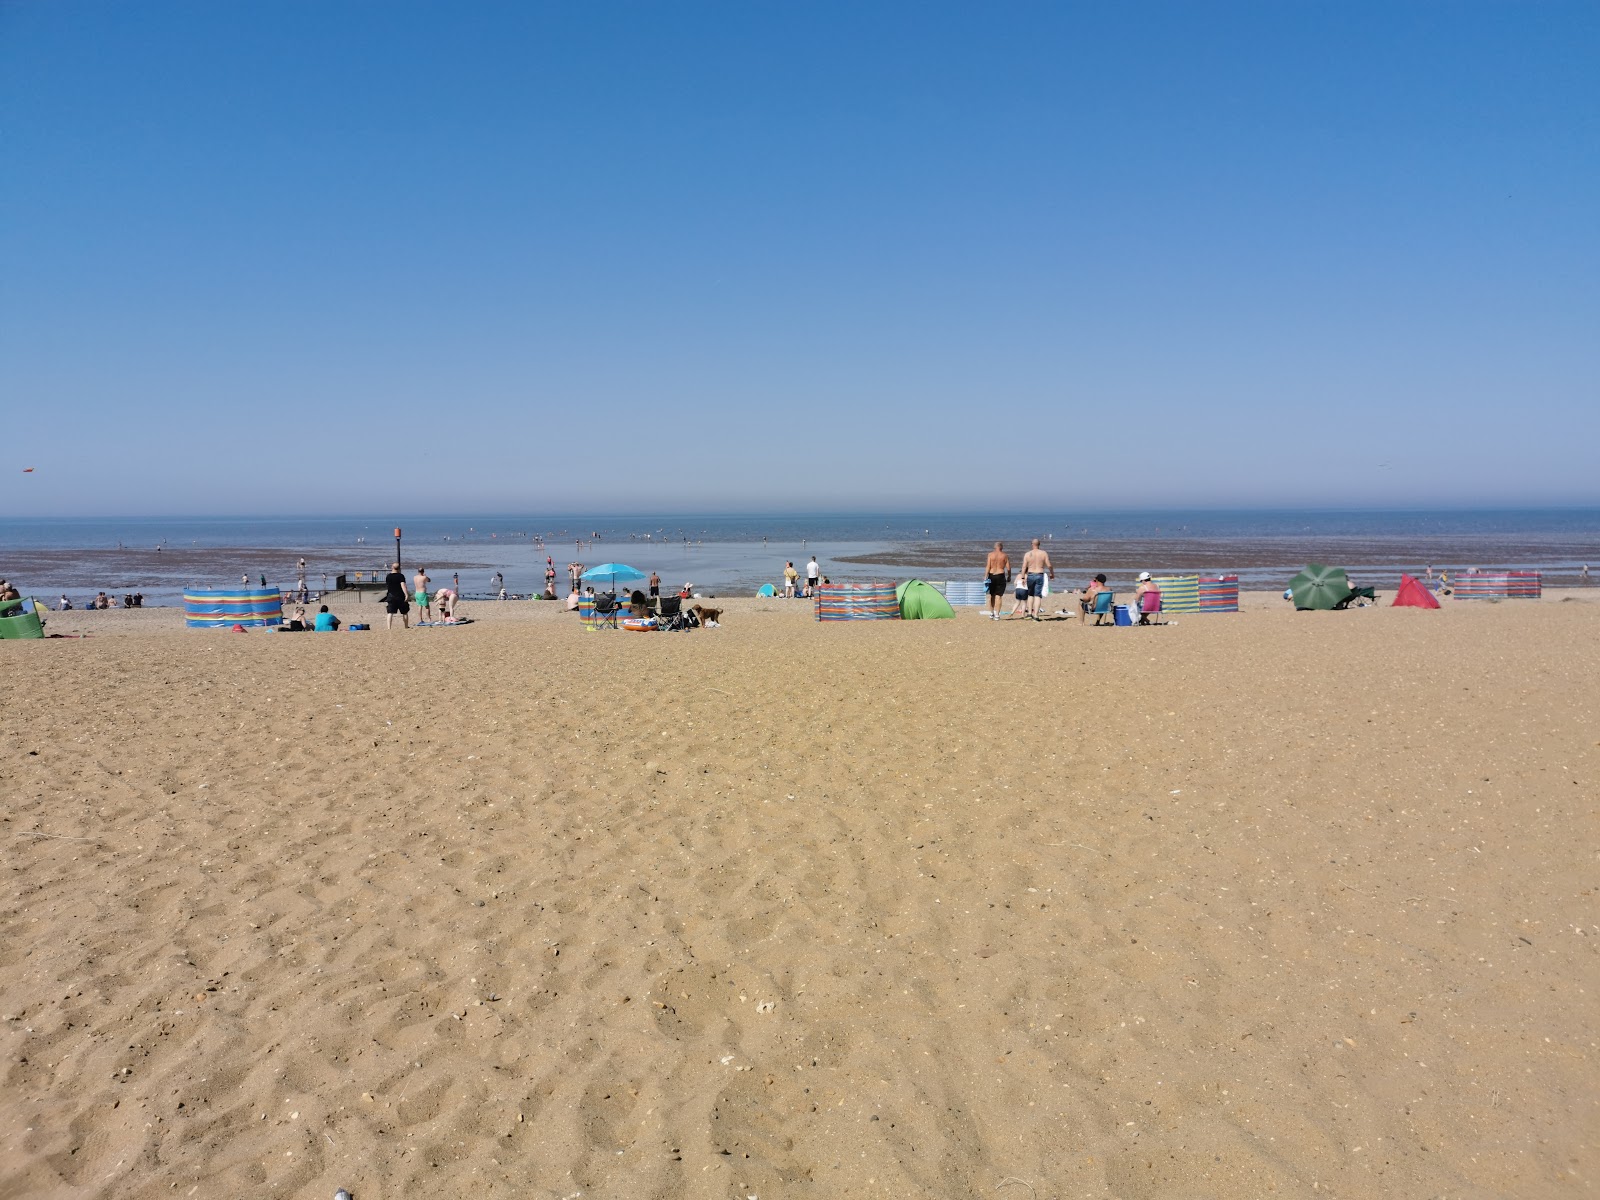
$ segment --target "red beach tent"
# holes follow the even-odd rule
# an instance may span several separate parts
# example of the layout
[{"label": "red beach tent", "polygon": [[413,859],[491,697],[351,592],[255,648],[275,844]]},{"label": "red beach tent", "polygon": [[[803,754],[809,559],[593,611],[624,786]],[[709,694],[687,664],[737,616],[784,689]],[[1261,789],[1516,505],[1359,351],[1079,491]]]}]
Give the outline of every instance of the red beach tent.
[{"label": "red beach tent", "polygon": [[1414,577],[1403,573],[1392,606],[1403,606],[1438,609],[1440,605],[1437,599]]}]

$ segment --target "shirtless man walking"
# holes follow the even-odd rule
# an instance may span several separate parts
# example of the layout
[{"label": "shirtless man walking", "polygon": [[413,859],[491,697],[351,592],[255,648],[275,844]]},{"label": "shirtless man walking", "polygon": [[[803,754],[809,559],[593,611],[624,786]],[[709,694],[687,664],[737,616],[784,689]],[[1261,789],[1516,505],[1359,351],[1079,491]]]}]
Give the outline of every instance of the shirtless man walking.
[{"label": "shirtless man walking", "polygon": [[1006,590],[1011,565],[1009,558],[1004,551],[1002,542],[996,541],[992,551],[987,555],[986,567],[987,617],[997,621],[1001,619],[1000,606]]},{"label": "shirtless man walking", "polygon": [[1028,617],[1036,621],[1040,620],[1039,611],[1046,577],[1053,579],[1054,572],[1048,553],[1041,549],[1039,538],[1033,538],[1030,549],[1025,555],[1022,562],[1022,570],[1026,577],[1028,586]]}]

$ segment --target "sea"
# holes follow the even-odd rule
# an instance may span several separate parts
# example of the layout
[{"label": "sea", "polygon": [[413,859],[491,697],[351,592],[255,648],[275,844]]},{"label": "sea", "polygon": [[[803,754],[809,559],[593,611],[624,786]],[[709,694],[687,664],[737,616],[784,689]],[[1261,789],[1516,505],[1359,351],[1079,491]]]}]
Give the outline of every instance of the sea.
[{"label": "sea", "polygon": [[457,580],[463,597],[524,597],[543,589],[547,564],[556,568],[558,594],[566,595],[569,563],[616,563],[660,575],[668,592],[688,583],[707,596],[753,595],[764,583],[781,587],[786,562],[801,571],[812,554],[831,580],[981,580],[986,552],[998,539],[1017,563],[1035,536],[1052,557],[1058,589],[1080,586],[1095,573],[1106,573],[1113,586],[1129,585],[1139,571],[1238,575],[1244,590],[1278,590],[1308,561],[1344,566],[1358,583],[1392,590],[1401,575],[1498,568],[1539,570],[1547,586],[1579,586],[1590,563],[1600,572],[1600,507],[1436,510],[1226,510],[1001,512],[565,515],[234,517],[108,517],[0,519],[0,573],[27,594],[81,605],[100,590],[119,597],[140,592],[147,606],[181,604],[185,588],[268,584],[290,591],[303,576],[312,594],[330,590],[337,578],[380,578],[398,552],[407,572],[424,565],[438,587]]}]

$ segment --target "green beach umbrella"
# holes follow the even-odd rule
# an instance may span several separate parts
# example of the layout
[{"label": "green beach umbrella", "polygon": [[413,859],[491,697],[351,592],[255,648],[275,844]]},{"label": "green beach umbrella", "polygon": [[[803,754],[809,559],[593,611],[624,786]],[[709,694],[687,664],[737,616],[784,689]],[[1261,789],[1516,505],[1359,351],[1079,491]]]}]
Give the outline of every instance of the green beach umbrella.
[{"label": "green beach umbrella", "polygon": [[1312,563],[1289,581],[1289,588],[1297,610],[1332,610],[1350,594],[1351,589],[1345,569]]}]

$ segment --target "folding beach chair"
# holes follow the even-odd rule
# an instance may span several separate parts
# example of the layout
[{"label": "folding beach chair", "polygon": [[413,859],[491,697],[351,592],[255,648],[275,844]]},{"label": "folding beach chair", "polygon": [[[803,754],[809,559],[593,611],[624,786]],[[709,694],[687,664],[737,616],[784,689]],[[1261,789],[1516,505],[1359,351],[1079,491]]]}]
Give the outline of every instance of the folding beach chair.
[{"label": "folding beach chair", "polygon": [[1163,624],[1156,619],[1162,611],[1162,600],[1161,593],[1156,590],[1148,590],[1139,596],[1139,625]]},{"label": "folding beach chair", "polygon": [[672,596],[659,596],[657,602],[657,618],[663,621],[669,620],[680,615],[682,601],[680,597]]},{"label": "folding beach chair", "polygon": [[615,596],[608,594],[597,597],[593,611],[593,628],[598,629],[608,626],[614,630],[618,628],[618,615],[622,607]]},{"label": "folding beach chair", "polygon": [[1083,611],[1083,618],[1093,614],[1096,618],[1095,625],[1101,625],[1105,618],[1113,617],[1114,592],[1108,589],[1096,593],[1092,607]]}]

